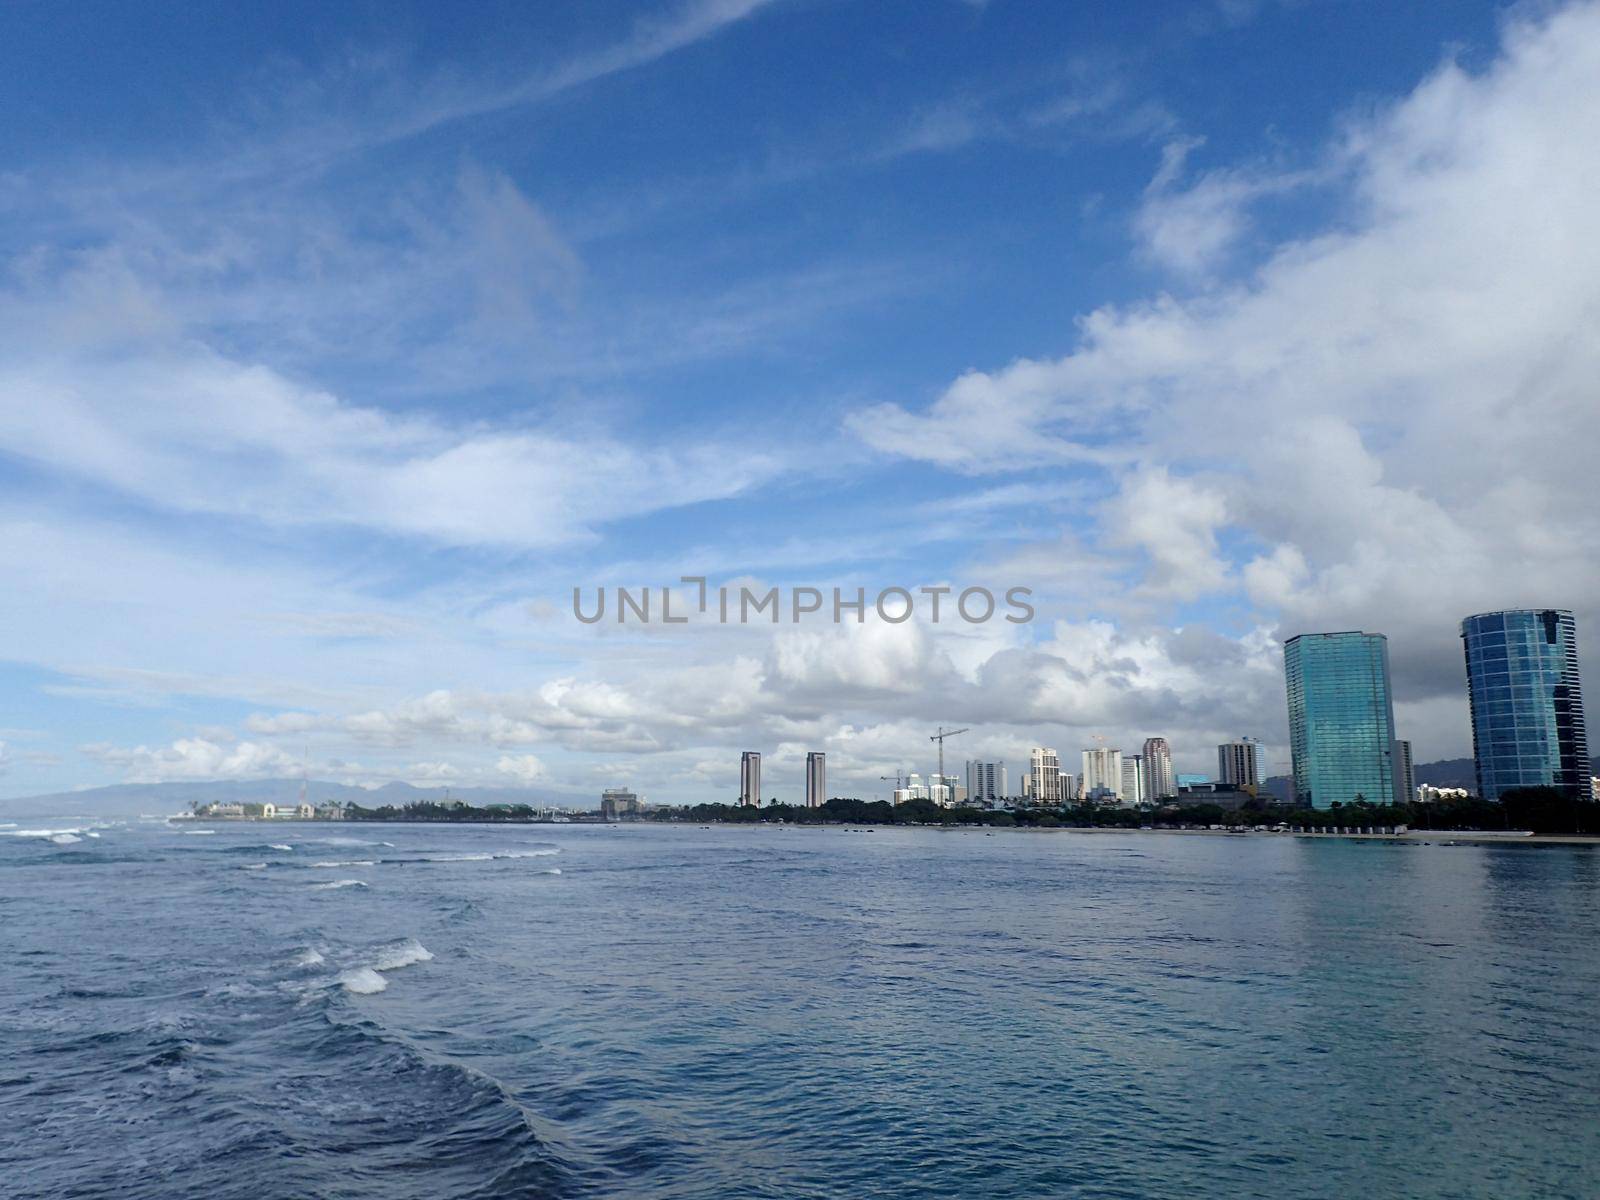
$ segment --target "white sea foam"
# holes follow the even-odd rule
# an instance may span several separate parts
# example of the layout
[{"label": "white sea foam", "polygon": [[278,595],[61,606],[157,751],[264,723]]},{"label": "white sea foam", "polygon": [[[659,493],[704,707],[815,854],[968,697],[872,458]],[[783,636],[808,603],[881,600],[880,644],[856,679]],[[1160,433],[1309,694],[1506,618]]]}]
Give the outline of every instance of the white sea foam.
[{"label": "white sea foam", "polygon": [[537,850],[485,852],[436,855],[422,855],[412,861],[439,863],[466,862],[474,862],[545,857],[559,853],[559,850],[549,849]]},{"label": "white sea foam", "polygon": [[346,879],[309,885],[311,890],[329,890],[353,887],[367,887],[366,883],[360,880]]},{"label": "white sea foam", "polygon": [[372,965],[376,971],[391,971],[422,962],[431,961],[435,956],[412,937],[381,949]]},{"label": "white sea foam", "polygon": [[382,974],[370,967],[358,967],[343,971],[337,979],[347,991],[361,995],[375,994],[386,989],[389,983]]},{"label": "white sea foam", "polygon": [[314,948],[308,947],[295,958],[294,965],[302,967],[307,967],[319,965],[325,962],[324,956]]},{"label": "white sea foam", "polygon": [[253,871],[266,869],[266,863],[256,863],[252,864],[244,864],[241,869]]},{"label": "white sea foam", "polygon": [[83,832],[81,826],[63,829],[14,829],[5,831],[3,835],[22,838],[41,838],[52,839],[61,835],[75,835]]},{"label": "white sea foam", "polygon": [[86,831],[86,837],[100,839],[101,834],[92,830],[90,831]]},{"label": "white sea foam", "polygon": [[376,860],[340,860],[338,861],[321,861],[310,864],[315,868],[367,867],[378,865]]},{"label": "white sea foam", "polygon": [[8,829],[15,828],[16,824],[15,822],[0,822],[0,829]]},{"label": "white sea foam", "polygon": [[193,830],[185,830],[181,831],[184,835],[191,836],[199,836],[214,835],[217,831],[213,829],[195,829]]},{"label": "white sea foam", "polygon": [[541,874],[558,876],[562,875],[562,870],[559,868],[548,868],[537,873]]},{"label": "white sea foam", "polygon": [[283,844],[269,844],[269,849],[285,852],[292,851],[293,847],[291,845]]},{"label": "white sea foam", "polygon": [[73,833],[68,833],[64,832],[52,836],[49,840],[53,843],[60,845],[68,845],[81,842],[83,839]]},{"label": "white sea foam", "polygon": [[394,843],[386,841],[378,841],[342,836],[314,839],[307,839],[322,844],[341,846],[372,846],[393,847]]}]

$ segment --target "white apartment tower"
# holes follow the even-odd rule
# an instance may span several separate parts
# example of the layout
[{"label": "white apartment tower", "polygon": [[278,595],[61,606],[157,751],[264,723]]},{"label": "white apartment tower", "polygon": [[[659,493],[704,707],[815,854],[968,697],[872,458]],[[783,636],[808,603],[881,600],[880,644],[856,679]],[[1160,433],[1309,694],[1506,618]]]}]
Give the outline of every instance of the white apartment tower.
[{"label": "white apartment tower", "polygon": [[761,794],[761,756],[759,752],[744,751],[741,758],[740,804],[759,806]]},{"label": "white apartment tower", "polygon": [[806,760],[806,806],[812,808],[821,807],[827,800],[825,757],[824,752],[808,752]]},{"label": "white apartment tower", "polygon": [[1122,771],[1122,754],[1119,749],[1099,748],[1083,750],[1081,791],[1086,798],[1096,788],[1104,788],[1121,798],[1123,782]]},{"label": "white apartment tower", "polygon": [[1142,756],[1144,763],[1145,780],[1148,800],[1156,801],[1176,796],[1177,790],[1169,745],[1164,737],[1150,737],[1144,742]]},{"label": "white apartment tower", "polygon": [[1121,774],[1121,798],[1124,803],[1135,805],[1144,803],[1150,798],[1147,784],[1145,760],[1139,755],[1128,755],[1123,758]]},{"label": "white apartment tower", "polygon": [[967,794],[970,802],[991,802],[1003,800],[1008,794],[1006,768],[1003,761],[988,762],[970,759],[966,764]]},{"label": "white apartment tower", "polygon": [[1055,802],[1061,800],[1059,756],[1053,748],[1033,748],[1030,752],[1029,780],[1028,795],[1037,802],[1044,803]]}]

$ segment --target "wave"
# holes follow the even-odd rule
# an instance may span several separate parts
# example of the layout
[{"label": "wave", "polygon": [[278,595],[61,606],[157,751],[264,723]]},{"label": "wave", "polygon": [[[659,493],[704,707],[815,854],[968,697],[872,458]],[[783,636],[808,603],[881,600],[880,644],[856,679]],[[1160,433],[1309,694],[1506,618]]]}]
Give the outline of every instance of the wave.
[{"label": "wave", "polygon": [[372,963],[349,968],[339,974],[336,981],[351,993],[362,995],[376,994],[386,989],[389,981],[383,973],[432,960],[435,956],[414,938],[408,938],[379,949]]},{"label": "wave", "polygon": [[349,992],[360,995],[367,995],[381,992],[387,988],[388,980],[376,970],[370,967],[358,967],[346,970],[338,976],[338,982]]},{"label": "wave", "polygon": [[313,947],[308,947],[294,958],[294,965],[298,967],[309,967],[323,964],[326,960],[323,954]]},{"label": "wave", "polygon": [[433,960],[434,955],[413,938],[407,938],[381,950],[372,965],[374,969],[381,971],[390,971],[419,963]]},{"label": "wave", "polygon": [[214,829],[196,829],[192,830],[182,830],[181,833],[187,836],[199,836],[214,835],[217,831]]},{"label": "wave", "polygon": [[74,833],[69,833],[66,832],[54,835],[49,838],[52,843],[60,845],[68,845],[81,842],[83,839]]},{"label": "wave", "polygon": [[347,879],[309,885],[310,890],[331,890],[352,887],[367,887],[366,883],[359,880]]},{"label": "wave", "polygon": [[254,863],[252,864],[243,864],[241,869],[254,871],[255,870],[262,870],[266,869],[267,863]]},{"label": "wave", "polygon": [[53,839],[59,836],[70,835],[77,835],[85,831],[82,826],[62,829],[14,829],[3,831],[4,836],[23,838],[36,838]]},{"label": "wave", "polygon": [[366,867],[378,865],[376,860],[338,860],[336,861],[320,861],[310,864],[314,868]]},{"label": "wave", "polygon": [[539,849],[535,850],[501,851],[452,854],[419,855],[411,858],[384,860],[393,863],[441,863],[474,862],[521,859],[544,857],[560,853],[557,849]]},{"label": "wave", "polygon": [[294,848],[290,845],[284,844],[269,844],[268,848],[274,850],[284,852],[290,852]]},{"label": "wave", "polygon": [[558,876],[564,874],[560,868],[548,868],[537,872],[540,874]]},{"label": "wave", "polygon": [[320,844],[343,846],[376,846],[393,848],[395,844],[387,841],[376,841],[345,836],[305,839]]}]

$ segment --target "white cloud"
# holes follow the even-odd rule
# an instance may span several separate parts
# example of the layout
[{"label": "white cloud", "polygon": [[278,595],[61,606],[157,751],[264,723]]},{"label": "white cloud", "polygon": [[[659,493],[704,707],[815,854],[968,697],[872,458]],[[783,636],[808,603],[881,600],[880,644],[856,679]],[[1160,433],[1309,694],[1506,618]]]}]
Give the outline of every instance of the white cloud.
[{"label": "white cloud", "polygon": [[545,766],[536,756],[529,754],[516,756],[503,756],[496,761],[495,768],[502,775],[520,784],[528,785],[542,780],[546,774]]},{"label": "white cloud", "polygon": [[28,361],[0,355],[0,391],[13,401],[0,407],[0,450],[123,493],[159,510],[214,514],[276,526],[352,526],[455,544],[545,546],[587,537],[604,521],[736,493],[777,469],[773,456],[711,444],[670,449],[640,449],[596,433],[578,436],[527,425],[488,429],[360,407],[294,384],[271,370],[180,347],[130,358],[107,352],[72,361],[47,343]]},{"label": "white cloud", "polygon": [[1227,580],[1227,566],[1218,554],[1217,531],[1228,522],[1226,499],[1220,492],[1157,467],[1135,472],[1124,478],[1120,494],[1105,507],[1102,518],[1107,539],[1113,545],[1135,546],[1147,554],[1149,566],[1142,583],[1145,590],[1186,600],[1220,589]]},{"label": "white cloud", "polygon": [[103,743],[81,747],[85,755],[121,771],[126,782],[145,783],[196,780],[235,780],[265,778],[298,774],[301,765],[289,754],[271,745],[247,741],[225,744],[203,738],[179,738],[169,746],[152,748],[142,745],[127,750]]}]

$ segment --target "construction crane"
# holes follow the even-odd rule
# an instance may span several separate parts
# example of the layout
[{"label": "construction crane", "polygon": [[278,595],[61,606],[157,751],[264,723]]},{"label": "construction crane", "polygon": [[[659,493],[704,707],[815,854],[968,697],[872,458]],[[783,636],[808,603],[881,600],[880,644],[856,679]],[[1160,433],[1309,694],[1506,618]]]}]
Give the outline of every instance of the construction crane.
[{"label": "construction crane", "polygon": [[[930,735],[930,740],[937,741],[939,746],[938,759],[939,766],[938,775],[938,786],[945,786],[944,757],[944,739],[970,731],[970,727],[947,730],[940,726],[936,735]],[[954,800],[953,788],[949,794],[949,799]],[[932,792],[930,788],[930,797]]]}]

